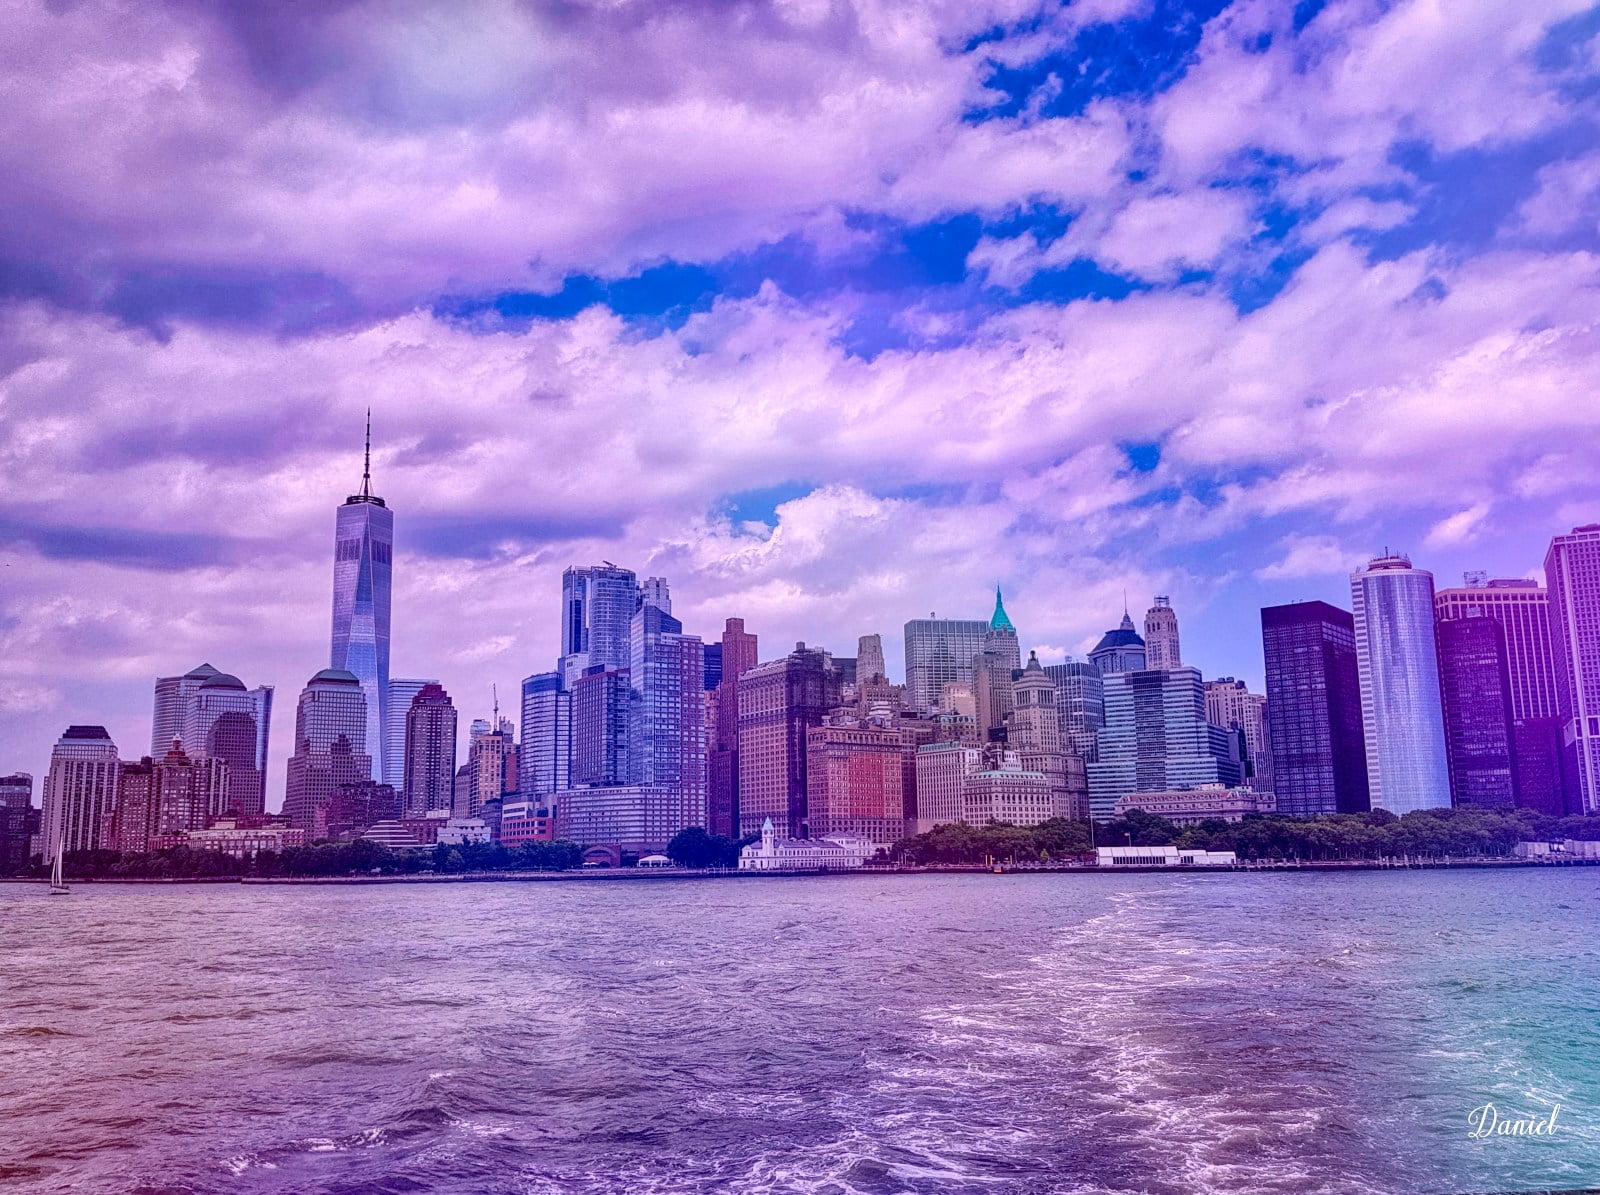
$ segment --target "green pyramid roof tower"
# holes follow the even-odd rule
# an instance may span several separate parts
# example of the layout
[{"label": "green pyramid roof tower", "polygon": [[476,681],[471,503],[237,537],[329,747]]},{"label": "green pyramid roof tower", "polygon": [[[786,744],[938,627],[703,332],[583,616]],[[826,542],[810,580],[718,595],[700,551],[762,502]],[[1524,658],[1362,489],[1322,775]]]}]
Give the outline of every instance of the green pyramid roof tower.
[{"label": "green pyramid roof tower", "polygon": [[995,608],[989,624],[991,630],[1009,630],[1015,632],[1015,628],[1005,610],[1000,589],[997,586]]}]

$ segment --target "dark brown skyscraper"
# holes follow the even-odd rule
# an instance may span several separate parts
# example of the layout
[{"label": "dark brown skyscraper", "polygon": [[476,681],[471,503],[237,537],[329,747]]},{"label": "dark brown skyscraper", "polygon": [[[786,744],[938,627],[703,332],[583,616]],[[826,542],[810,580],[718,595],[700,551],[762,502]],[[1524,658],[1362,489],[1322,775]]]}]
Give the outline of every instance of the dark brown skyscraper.
[{"label": "dark brown skyscraper", "polygon": [[1264,652],[1269,741],[1278,811],[1296,815],[1365,811],[1370,808],[1353,621],[1351,613],[1318,600],[1264,608],[1261,612]]},{"label": "dark brown skyscraper", "polygon": [[757,635],[745,632],[742,618],[727,618],[721,641],[722,678],[710,703],[714,714],[709,747],[709,787],[707,821],[707,832],[734,837],[739,835],[738,698],[740,676],[756,667],[759,661]]},{"label": "dark brown skyscraper", "polygon": [[1507,808],[1515,803],[1516,783],[1512,705],[1504,632],[1500,622],[1487,616],[1443,619],[1437,625],[1440,684],[1453,805]]},{"label": "dark brown skyscraper", "polygon": [[404,749],[404,810],[407,817],[421,817],[434,810],[447,810],[452,807],[454,779],[456,769],[457,713],[447,692],[439,684],[431,683],[419,689],[406,714]]},{"label": "dark brown skyscraper", "polygon": [[800,644],[786,658],[754,668],[741,678],[738,696],[738,731],[739,819],[741,834],[757,833],[768,816],[791,837],[807,837],[807,731],[822,724],[824,715],[840,703],[842,678],[825,651]]}]

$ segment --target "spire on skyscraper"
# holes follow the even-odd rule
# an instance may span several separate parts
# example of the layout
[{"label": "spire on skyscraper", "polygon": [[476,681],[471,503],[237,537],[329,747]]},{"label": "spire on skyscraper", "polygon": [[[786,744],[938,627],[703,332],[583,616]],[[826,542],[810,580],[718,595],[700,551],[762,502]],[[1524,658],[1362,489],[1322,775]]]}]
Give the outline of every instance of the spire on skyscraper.
[{"label": "spire on skyscraper", "polygon": [[371,436],[371,410],[369,405],[367,410],[364,461],[363,482],[361,492],[361,496],[365,498],[371,498],[370,483],[370,458]]},{"label": "spire on skyscraper", "polygon": [[995,608],[989,624],[991,630],[1009,630],[1014,631],[1015,629],[1004,608],[1001,591],[997,585]]},{"label": "spire on skyscraper", "polygon": [[369,406],[367,411],[362,484],[359,492],[346,498],[346,505],[368,503],[381,507],[385,505],[384,500],[372,493],[370,467],[371,443],[371,411]]}]

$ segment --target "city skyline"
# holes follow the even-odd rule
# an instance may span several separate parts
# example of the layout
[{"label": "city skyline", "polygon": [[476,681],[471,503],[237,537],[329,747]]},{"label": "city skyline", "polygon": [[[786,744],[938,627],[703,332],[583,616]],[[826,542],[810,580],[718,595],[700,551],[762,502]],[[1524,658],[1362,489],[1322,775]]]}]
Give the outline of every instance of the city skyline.
[{"label": "city skyline", "polygon": [[[1530,576],[1546,543],[1599,510],[1600,352],[1599,180],[1583,84],[1593,31],[1566,6],[1475,5],[1446,22],[1425,5],[1149,5],[1110,0],[1039,10],[1006,3],[865,6],[858,19],[824,20],[801,4],[735,29],[712,8],[675,10],[673,69],[663,71],[643,7],[575,8],[554,24],[519,6],[429,8],[438,20],[271,13],[255,19],[180,6],[18,5],[11,28],[17,84],[0,197],[16,218],[0,231],[0,453],[0,753],[36,774],[61,727],[88,719],[135,743],[150,681],[205,662],[278,691],[279,721],[304,680],[327,662],[328,510],[356,488],[362,425],[373,408],[373,474],[396,519],[393,675],[439,678],[469,719],[553,655],[553,628],[536,602],[569,566],[613,560],[674,582],[677,618],[709,642],[731,611],[770,643],[819,642],[839,651],[877,632],[898,675],[898,625],[929,612],[981,619],[993,585],[1044,662],[1083,652],[1129,595],[1135,620],[1157,594],[1183,611],[1183,660],[1261,685],[1253,609],[1301,598],[1342,602],[1347,570],[1392,544],[1451,585],[1467,570]],[[177,125],[210,148],[203,160],[173,147]],[[281,776],[289,736],[276,734],[269,771]],[[747,62],[796,64],[753,79]]]},{"label": "city skyline", "polygon": [[[555,669],[548,672],[534,672],[522,681],[522,723],[527,726],[529,717],[558,717],[548,712],[531,713],[530,694],[547,685],[567,703],[563,709],[577,711],[573,701],[591,701],[595,698],[558,688],[563,671],[572,669],[579,679],[586,677],[590,680],[581,690],[591,694],[598,691],[595,685],[614,677],[621,686],[613,686],[619,699],[625,699],[630,687],[629,674],[630,664],[635,675],[645,675],[644,656],[639,656],[643,645],[654,642],[659,632],[665,632],[668,640],[681,640],[693,649],[693,656],[683,656],[682,666],[672,663],[672,670],[682,670],[682,680],[671,683],[685,685],[685,691],[671,701],[681,701],[692,690],[697,698],[703,689],[709,693],[722,675],[719,661],[714,673],[710,668],[709,650],[702,654],[701,644],[705,637],[687,632],[682,623],[669,614],[673,604],[669,588],[669,579],[654,575],[641,585],[633,571],[610,562],[595,566],[569,565],[563,570],[557,618],[558,636],[563,653],[554,658]],[[1471,622],[1489,621],[1495,617],[1502,617],[1511,628],[1518,624],[1514,608],[1507,608],[1507,603],[1522,595],[1522,606],[1531,597],[1542,597],[1548,590],[1524,588],[1537,582],[1526,582],[1521,579],[1490,579],[1490,574],[1482,570],[1469,571],[1464,578],[1464,586],[1457,589],[1442,586],[1436,602],[1434,595],[1434,580],[1426,570],[1415,570],[1406,554],[1396,554],[1386,547],[1381,555],[1377,555],[1348,575],[1349,591],[1355,611],[1355,656],[1361,656],[1367,635],[1379,635],[1391,645],[1385,649],[1391,665],[1416,649],[1423,648],[1429,673],[1420,679],[1425,682],[1413,693],[1414,686],[1407,683],[1398,691],[1396,709],[1415,721],[1417,725],[1405,729],[1406,739],[1410,740],[1417,728],[1425,728],[1427,734],[1444,734],[1449,730],[1442,710],[1448,706],[1454,680],[1442,685],[1443,663],[1454,650],[1445,634],[1446,629],[1461,629],[1461,619]],[[968,691],[968,700],[973,696],[973,670],[975,666],[980,676],[983,663],[998,658],[997,652],[1006,656],[1005,667],[1000,670],[1006,678],[1005,710],[994,714],[994,721],[1011,721],[1011,677],[1024,677],[1020,659],[1011,662],[1010,656],[1018,651],[1019,638],[1010,615],[1006,611],[1000,587],[995,587],[994,611],[988,622],[977,619],[958,619],[954,622],[943,619],[909,619],[904,626],[905,644],[908,652],[915,632],[920,639],[928,641],[921,651],[938,656],[939,645],[944,645],[944,635],[956,628],[972,641],[967,646],[974,649],[975,661],[964,670],[969,675],[963,683]],[[155,696],[149,723],[153,745],[156,737],[165,736],[167,725],[187,725],[192,732],[192,714],[187,722],[175,702],[205,703],[205,692],[223,685],[249,698],[253,708],[258,694],[243,694],[243,683],[231,675],[220,673],[209,664],[203,664],[179,677],[155,678],[154,692]],[[1410,649],[1394,638],[1394,633],[1373,624],[1373,629],[1363,632],[1360,594],[1372,578],[1390,578],[1390,576],[1421,579],[1422,589],[1413,597],[1406,598],[1415,609],[1411,614],[1425,629],[1403,632],[1402,641],[1408,635],[1423,635]],[[604,658],[600,664],[587,665],[587,630],[576,630],[579,624],[587,625],[587,594],[598,594],[593,582],[598,577],[605,579],[608,590],[617,590],[603,601],[601,609],[617,606],[604,618],[616,623],[612,634],[621,633],[622,624],[630,625],[629,637],[632,642],[632,656],[626,658],[627,644],[620,641],[610,648],[610,654],[619,659]],[[650,753],[658,748],[658,733],[646,733],[638,743],[630,746],[625,737],[640,733],[641,726],[635,725],[633,715],[623,715],[619,704],[618,733],[625,736],[619,744],[590,744],[590,752],[603,752],[594,759],[608,761],[605,766],[626,766],[637,771],[636,784],[659,784],[645,777],[653,776]],[[699,809],[700,813],[686,817],[685,824],[707,824],[715,819],[715,794],[717,787],[712,766],[712,753],[707,749],[714,744],[715,732],[696,701],[696,732],[699,752],[704,752],[695,768],[703,784],[709,783],[709,789],[690,790],[695,793],[682,808]],[[1200,699],[1200,683],[1204,680],[1207,691],[1219,685],[1235,685],[1248,691],[1245,681],[1235,681],[1235,677],[1207,677],[1202,670],[1187,664],[1179,673],[1169,669],[1146,673],[1146,678],[1153,678],[1159,673],[1164,676],[1163,686],[1170,686],[1181,677],[1183,685],[1193,685],[1192,696],[1186,696],[1179,704],[1186,705],[1193,701],[1200,718],[1213,724],[1208,731],[1213,737],[1212,745],[1201,751],[1220,752],[1222,739],[1216,737],[1219,726],[1229,725],[1227,718],[1208,717],[1201,706],[1210,707],[1212,698]],[[1421,773],[1430,777],[1426,781],[1437,786],[1437,795],[1419,807],[1412,797],[1401,798],[1385,797],[1380,799],[1386,808],[1420,808],[1448,808],[1453,802],[1453,790],[1466,791],[1459,776],[1453,771],[1454,765],[1446,766],[1444,741],[1440,738],[1434,748],[1436,757],[1423,764]],[[1099,637],[1093,650],[1078,656],[1067,656],[1067,664],[1098,674],[1093,662],[1096,657],[1126,648],[1141,660],[1146,646],[1132,626],[1133,620],[1125,607],[1119,627],[1111,627]],[[1512,751],[1512,736],[1521,736],[1523,723],[1512,723],[1513,706],[1510,685],[1510,672],[1506,629],[1497,631],[1499,664],[1490,665],[1506,672],[1504,704],[1499,715],[1505,723],[1499,729],[1502,753]],[[1183,779],[1167,782],[1179,787],[1206,782],[1226,782],[1234,785],[1249,774],[1243,767],[1243,739],[1229,751],[1235,762],[1224,766],[1224,771],[1204,776],[1186,774],[1195,765],[1178,765]],[[1381,770],[1378,759],[1382,752],[1379,746],[1388,732],[1381,729],[1382,717],[1375,721],[1373,713],[1369,708],[1364,714],[1358,710],[1352,710],[1354,717],[1366,724],[1366,773],[1373,782]],[[1155,595],[1146,617],[1147,633],[1159,622],[1162,629],[1154,632],[1169,638],[1176,645],[1181,625],[1168,595]],[[1329,609],[1321,600],[1303,600],[1286,606],[1261,609],[1262,625],[1262,648],[1266,649],[1272,638],[1267,627],[1267,617],[1270,613],[1278,617],[1304,610],[1304,616],[1317,620],[1317,609]],[[1096,811],[1096,816],[1108,816],[1111,800],[1110,787],[1127,787],[1124,783],[1103,788],[1094,779],[1096,767],[1092,748],[1091,753],[1080,758],[1077,767],[1087,760],[1091,796],[1085,799]],[[267,783],[267,809],[289,813],[294,801],[292,790],[298,783],[291,768],[280,786]],[[296,722],[293,753],[299,753],[299,728],[304,712],[304,700],[328,678],[347,678],[358,683],[358,679],[346,672],[323,670],[312,677],[301,695],[301,715]],[[579,783],[579,757],[582,751],[581,742],[575,741],[570,746],[573,781],[581,787],[598,782],[605,784],[617,784],[622,781],[622,776],[610,777],[591,776]],[[1488,803],[1523,803],[1520,782],[1506,777],[1497,791],[1496,797],[1480,797]],[[1589,542],[1598,533],[1594,525],[1574,527],[1570,534],[1553,538],[1549,558],[1553,558],[1558,546],[1572,542]],[[1527,757],[1529,761],[1543,749],[1534,745],[1533,738],[1540,733],[1558,735],[1558,720],[1548,720],[1553,729],[1539,729],[1540,723],[1529,723],[1531,735],[1517,747],[1518,759],[1526,752],[1534,752]],[[512,753],[512,765],[531,763],[530,752],[543,752],[550,744],[533,745],[523,740],[509,743]],[[474,754],[478,735],[490,730],[491,721],[475,720],[460,747],[464,758]],[[1116,742],[1118,733],[1114,718],[1107,719],[1107,712],[1110,708],[1102,696],[1096,704],[1099,710],[1098,725],[1113,731],[1110,739],[1101,738],[1101,750],[1106,749],[1107,742]],[[1075,697],[1069,696],[1078,689],[1060,688],[1063,716],[1060,725],[1062,734],[1066,734],[1077,719],[1065,713],[1074,706]],[[362,744],[355,744],[355,753],[366,762],[365,768],[356,768],[361,773],[370,774],[374,781],[381,781],[378,759],[371,757],[369,748],[363,752]],[[256,727],[253,722],[248,728],[248,742],[241,747],[249,761],[253,761],[260,747],[256,739]],[[1070,670],[1064,670],[1065,665],[1054,662],[1050,666],[1052,691],[1066,682]],[[864,648],[871,643],[875,653],[882,657],[882,635],[867,633],[858,638],[858,648]],[[396,680],[397,684],[409,690],[425,688],[437,692],[438,681]],[[1114,673],[1128,666],[1119,655],[1114,661],[1102,661],[1098,668]],[[899,679],[891,675],[888,682],[904,686],[908,700],[915,690],[905,672]],[[517,734],[517,719],[509,718],[498,723],[511,738]],[[1415,708],[1419,693],[1429,694],[1430,705],[1417,716]],[[1171,768],[1183,753],[1180,748],[1166,751],[1166,767]],[[797,640],[797,650],[810,647],[811,651],[821,648],[832,656],[843,656],[839,651],[832,651],[821,645],[809,645]],[[1573,788],[1570,800],[1587,800],[1586,793],[1578,793],[1578,781],[1567,781]],[[263,778],[258,772],[252,781],[240,781],[260,792]],[[978,693],[975,698],[979,722],[986,706],[982,694]],[[1441,622],[1436,644],[1434,631],[1435,605],[1439,619],[1453,619],[1453,622]],[[1363,665],[1363,701],[1372,702]],[[89,729],[100,730],[99,725],[71,725],[68,733]],[[1548,776],[1530,781],[1533,785],[1559,784]],[[759,661],[768,669],[781,662],[784,656]],[[574,657],[574,636],[586,644],[586,648]],[[1554,766],[1554,754],[1547,759],[1541,756],[1535,766]],[[652,709],[661,698],[646,695],[645,709]],[[334,562],[334,576],[339,579],[342,561],[337,553]],[[1099,755],[1103,775],[1112,758],[1103,754]],[[1037,650],[1029,648],[1030,667],[1037,667]],[[266,693],[266,705],[269,710],[272,686],[265,686],[258,693]],[[273,806],[271,792],[282,794],[282,806]],[[123,755],[123,760],[137,763],[138,752]],[[1530,805],[1541,806],[1543,802],[1530,791]],[[1118,679],[1112,675],[1097,678],[1106,683],[1109,694],[1109,681]],[[790,824],[790,829],[796,830],[803,826],[803,818]],[[715,640],[719,660],[725,638],[719,641]],[[368,491],[368,475],[363,474],[363,495]],[[728,628],[740,623],[738,617],[729,617]],[[499,792],[499,781],[495,781],[493,789],[486,789],[484,793]],[[1266,702],[1265,694],[1255,694],[1254,701]],[[496,714],[498,719],[498,697],[491,696]],[[1333,613],[1348,618],[1349,614],[1334,607]],[[854,678],[854,660],[851,656],[849,676]],[[1132,667],[1153,667],[1135,660]],[[1260,687],[1269,689],[1273,682],[1268,674],[1266,684]],[[1443,685],[1445,704],[1440,705],[1440,689]],[[573,713],[560,713],[559,718],[573,718]],[[590,725],[594,725],[595,712],[589,712]],[[476,797],[470,804],[470,809],[476,809],[478,801]],[[365,468],[370,470],[370,443],[368,443],[368,463]],[[250,801],[245,800],[245,812],[251,811]],[[461,804],[461,793],[457,790],[456,805]],[[1534,640],[1529,640],[1526,649],[1534,649]],[[1586,556],[1585,569],[1594,566]],[[306,821],[306,814],[301,813],[298,824]],[[457,816],[467,816],[462,809],[456,809]],[[1538,650],[1549,655],[1549,645]],[[336,585],[336,611],[338,611],[338,583]],[[1550,750],[1555,750],[1555,739],[1551,739]],[[625,609],[632,609],[633,613],[624,617]],[[1326,805],[1325,811],[1333,811],[1334,805]],[[345,779],[357,779],[357,774],[353,773]],[[160,760],[152,744],[152,755]],[[1501,766],[1509,766],[1506,760],[1501,760]],[[1236,727],[1232,733],[1238,733],[1237,723],[1231,723]],[[363,499],[348,499],[346,506],[351,502]],[[646,627],[644,639],[640,627]],[[285,765],[294,765],[291,757]],[[945,704],[934,700],[930,705]],[[1589,630],[1582,630],[1582,635],[1589,635]],[[1263,671],[1270,674],[1270,664]],[[115,734],[110,734],[110,739],[115,742]],[[1557,803],[1563,798],[1552,797]],[[1395,651],[1400,651],[1400,656],[1394,656]],[[1165,701],[1174,701],[1169,695]],[[533,790],[543,789],[541,784]],[[1380,800],[1373,800],[1375,807]],[[578,664],[570,664],[575,658]],[[400,741],[406,741],[402,733]],[[1293,797],[1289,803],[1293,809]]]},{"label": "city skyline", "polygon": [[[596,574],[610,578],[626,579],[627,586],[633,586],[646,604],[654,600],[653,594],[666,595],[668,578],[650,577],[648,586],[639,586],[636,571],[604,561],[601,565],[581,565],[573,563],[563,566],[557,588],[560,599],[560,616],[552,620],[548,615],[546,621],[554,622],[558,628],[552,635],[560,648],[567,649],[571,646],[571,625],[573,621],[573,606],[571,602],[571,586],[574,576],[581,574],[582,578],[591,578]],[[275,738],[274,752],[267,768],[266,787],[266,806],[270,809],[285,809],[281,802],[285,796],[286,768],[293,749],[293,734],[287,733],[291,726],[285,726]],[[1266,668],[1262,659],[1262,643],[1258,633],[1254,645],[1253,660],[1246,650],[1246,661],[1252,667],[1238,667],[1237,662],[1223,662],[1213,670],[1200,664],[1200,672],[1208,681],[1219,675],[1242,675],[1247,685],[1257,693],[1262,693],[1266,684]],[[966,617],[965,621],[973,625],[974,642],[980,645],[987,635],[992,635],[991,625],[997,625],[992,619],[1001,619],[1013,642],[1028,643],[1026,623],[1020,637],[1011,628],[1011,620],[1003,604],[1003,586],[995,586],[994,615],[990,620],[980,616]],[[1059,653],[1053,645],[1031,646],[1021,649],[1026,653],[1049,653],[1058,654],[1068,661],[1091,661],[1091,651],[1098,646],[1103,649],[1108,637],[1118,632],[1114,624],[1108,624],[1105,630],[1089,633],[1079,641],[1080,649]],[[891,630],[885,635],[893,646],[885,652],[886,669],[894,683],[908,683],[904,661],[904,638]],[[1493,594],[1493,590],[1470,589],[1476,583],[1480,587],[1491,572],[1478,567],[1477,570],[1464,570],[1464,584],[1470,588],[1448,586],[1448,582],[1439,582],[1438,589],[1456,594]],[[371,447],[369,442],[366,451],[366,463],[363,467],[362,492],[340,506],[342,520],[344,513],[356,502],[373,502],[381,507],[382,499],[370,498]],[[522,681],[534,680],[547,671],[554,677],[560,677],[573,655],[558,650],[549,660],[550,669],[538,668],[539,661],[534,661],[533,672],[526,673]],[[1169,617],[1174,603],[1167,594],[1151,597],[1152,604],[1144,622],[1149,630],[1149,617],[1158,613]],[[478,711],[470,703],[470,697],[462,706],[462,736],[458,749],[464,759],[470,748],[470,737],[466,733],[467,718]],[[112,726],[112,718],[95,711],[75,713],[71,720],[75,723]],[[146,696],[147,708],[142,715],[144,722],[144,736],[148,737],[159,732],[151,726],[158,726],[164,716],[161,709],[150,712],[148,696]],[[720,625],[715,629],[703,630],[685,626],[685,632],[709,643],[718,643],[720,639]],[[622,667],[626,667],[626,625],[630,615],[621,617],[618,633],[625,636],[613,650],[613,654],[622,653],[619,657]],[[1350,590],[1356,574],[1365,571],[1366,564],[1356,570],[1342,575],[1343,604],[1350,606]],[[124,760],[139,760],[139,750],[123,747],[115,729],[110,729],[110,736],[123,753]],[[1122,600],[1126,610],[1123,616],[1123,628],[1132,620],[1131,609],[1139,603],[1125,593]],[[154,678],[157,689],[157,702],[161,701],[162,686],[177,683],[187,677],[166,678]],[[1182,612],[1182,635],[1187,638],[1194,622],[1185,608]],[[334,574],[336,581],[336,619],[338,619],[338,583],[339,569],[344,564],[335,553],[334,558]],[[186,673],[188,677],[200,677],[214,673],[209,664],[203,664],[194,672]],[[286,691],[298,694],[299,688],[307,681],[282,681]],[[841,649],[817,641],[807,646],[820,646],[836,656],[846,653]],[[495,672],[490,682],[490,704],[494,701],[493,692],[499,682],[499,673]],[[1389,557],[1391,550],[1386,548],[1371,557],[1370,563]],[[48,749],[45,750],[45,762],[34,776],[42,776],[48,772]],[[412,688],[423,683],[438,683],[438,681],[400,681],[396,682]],[[1062,660],[1052,656],[1044,662],[1052,667],[1058,667]],[[759,662],[772,662],[776,659],[781,659],[783,652],[773,657],[762,657]],[[1530,570],[1542,585],[1542,568]],[[911,625],[926,619],[907,619],[904,629],[908,630]],[[1323,598],[1294,598],[1294,601],[1319,601]],[[394,732],[391,728],[389,732],[381,735],[385,739],[394,739]],[[27,766],[14,766],[13,771],[30,771]],[[375,774],[380,765],[375,757],[372,764]],[[401,719],[406,711],[402,709],[392,713],[391,718],[396,712]],[[289,718],[293,718],[293,707],[285,711]],[[672,608],[672,600],[666,598],[666,609]],[[403,554],[403,542],[394,552]],[[238,648],[246,645],[234,645],[234,653],[238,655]],[[136,721],[142,716],[135,712],[132,716]],[[862,632],[867,634],[876,633],[883,638],[883,632]],[[384,514],[392,516],[392,510],[384,510]],[[1333,604],[1338,605],[1340,598],[1334,597]],[[265,688],[270,689],[275,684],[270,681]],[[398,637],[403,642],[405,636],[402,631]],[[129,742],[141,742],[138,736]],[[962,622],[961,616],[951,616]],[[523,748],[518,745],[518,752],[522,752]],[[685,604],[680,599],[680,609]],[[939,614],[939,619],[944,619],[944,614]],[[1338,578],[1332,584],[1339,584]],[[674,586],[675,595],[679,590]],[[981,634],[978,629],[986,629]],[[578,664],[580,674],[582,665]],[[848,649],[848,643],[842,647]],[[236,678],[226,677],[230,681]],[[277,769],[271,763],[277,763]]]}]

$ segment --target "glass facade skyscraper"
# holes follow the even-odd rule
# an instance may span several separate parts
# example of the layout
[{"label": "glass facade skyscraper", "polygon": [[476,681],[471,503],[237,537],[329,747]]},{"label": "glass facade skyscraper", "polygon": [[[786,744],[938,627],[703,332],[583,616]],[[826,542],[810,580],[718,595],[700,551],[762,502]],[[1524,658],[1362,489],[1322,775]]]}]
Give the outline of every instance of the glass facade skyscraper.
[{"label": "glass facade skyscraper", "polygon": [[[660,791],[668,822],[676,829],[706,825],[708,785],[703,644],[698,637],[682,634],[682,624],[659,606],[647,602],[632,616],[630,671],[634,725],[631,741],[637,763],[633,781]],[[666,593],[664,580],[659,592]]]},{"label": "glass facade skyscraper", "polygon": [[388,701],[384,731],[384,747],[383,756],[386,772],[379,780],[393,787],[397,794],[403,794],[408,763],[406,753],[407,721],[412,703],[417,695],[429,686],[437,686],[440,682],[435,679],[405,678],[390,678],[387,689]]},{"label": "glass facade skyscraper", "polygon": [[[220,759],[227,763],[227,807],[248,815],[265,812],[265,780],[273,689],[268,685],[249,691],[238,677],[216,672],[198,685],[188,703],[181,741],[190,757]],[[163,759],[172,746],[170,740],[160,754],[151,758]]]},{"label": "glass facade skyscraper", "polygon": [[1371,806],[1399,814],[1451,805],[1449,764],[1444,731],[1435,629],[1433,574],[1412,567],[1409,557],[1397,554],[1377,557],[1351,575],[1354,626]]},{"label": "glass facade skyscraper", "polygon": [[393,545],[393,513],[370,489],[370,424],[369,420],[367,457],[360,492],[347,498],[337,511],[335,545],[330,669],[349,672],[357,678],[365,698],[366,727],[363,751],[370,755],[373,773],[380,778],[390,774],[384,759],[388,704]]},{"label": "glass facade skyscraper", "polygon": [[1204,784],[1239,785],[1243,773],[1234,734],[1207,721],[1202,676],[1197,668],[1186,668],[1107,673],[1103,679],[1105,726],[1099,735],[1098,758],[1087,766],[1091,817],[1098,822],[1111,819],[1117,798],[1129,794],[1194,788]]},{"label": "glass facade skyscraper", "polygon": [[192,700],[200,685],[209,678],[219,675],[219,671],[208,663],[203,663],[184,675],[158,678],[155,683],[150,754],[154,758],[162,758],[171,748],[174,740],[183,740]]},{"label": "glass facade skyscraper", "polygon": [[1104,726],[1103,678],[1099,669],[1092,662],[1069,660],[1064,663],[1044,666],[1044,671],[1057,685],[1056,705],[1060,727],[1060,738],[1064,750],[1080,756],[1087,762],[1096,758],[1098,733]]},{"label": "glass facade skyscraper", "polygon": [[[606,563],[590,567],[568,567],[562,577],[561,671],[563,688],[575,692],[578,679],[593,667],[608,670],[628,668],[631,650],[631,619],[644,600],[635,572]],[[665,584],[659,581],[652,591],[657,601],[668,601]]]},{"label": "glass facade skyscraper", "polygon": [[1570,534],[1553,537],[1545,559],[1545,571],[1550,597],[1550,637],[1560,691],[1565,767],[1573,779],[1575,812],[1600,813],[1600,523],[1575,527]]},{"label": "glass facade skyscraper", "polygon": [[[980,620],[929,619],[908,620],[904,628],[907,699],[914,708],[929,711],[939,708],[945,684],[952,682],[972,684],[974,659],[983,651],[990,624]],[[759,832],[761,819],[757,819],[747,833]]]},{"label": "glass facade skyscraper", "polygon": [[264,813],[273,695],[272,685],[248,689],[237,677],[221,672],[206,662],[182,676],[158,678],[155,683],[150,757],[161,760],[178,740],[189,755],[222,758],[228,763],[230,802],[243,813]]},{"label": "glass facade skyscraper", "polygon": [[572,721],[572,694],[563,689],[560,673],[550,672],[532,675],[522,682],[519,790],[524,797],[539,797],[564,791],[571,786]]},{"label": "glass facade skyscraper", "polygon": [[365,748],[369,722],[364,689],[359,679],[348,670],[326,669],[312,677],[301,694],[297,710],[294,752],[288,762],[284,810],[294,827],[314,832],[325,823],[327,807],[341,785],[372,780],[372,761]]},{"label": "glass facade skyscraper", "polygon": [[1267,740],[1278,812],[1300,816],[1367,811],[1369,800],[1353,618],[1350,613],[1319,600],[1263,608],[1261,612],[1266,694]]}]

